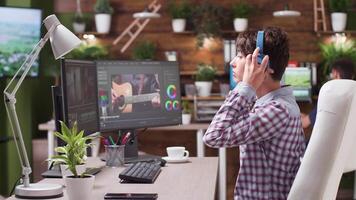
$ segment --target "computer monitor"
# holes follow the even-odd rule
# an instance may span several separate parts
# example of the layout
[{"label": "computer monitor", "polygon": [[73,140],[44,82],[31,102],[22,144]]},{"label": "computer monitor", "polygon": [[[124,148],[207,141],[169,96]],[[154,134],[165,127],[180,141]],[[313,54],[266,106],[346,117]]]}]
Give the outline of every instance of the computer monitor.
[{"label": "computer monitor", "polygon": [[144,160],[149,160],[156,157],[150,155],[144,156],[138,156],[137,139],[135,129],[148,127],[181,124],[180,87],[180,82],[179,71],[177,62],[156,62],[120,61],[99,61],[65,60],[61,60],[62,88],[63,119],[68,126],[72,126],[75,120],[78,122],[78,129],[85,130],[86,135],[99,131],[105,134],[105,132],[116,132],[120,131],[132,133],[125,146],[125,162],[130,162]]},{"label": "computer monitor", "polygon": [[70,128],[76,120],[78,124],[78,130],[85,130],[85,134],[88,135],[99,131],[98,113],[97,98],[97,76],[96,65],[94,61],[72,60],[62,59],[61,62],[62,94],[63,114],[64,121]]},{"label": "computer monitor", "polygon": [[180,80],[178,62],[152,61],[97,61],[97,72],[98,98],[100,126],[100,130],[104,131],[111,130],[119,130],[143,128],[158,126],[163,126],[181,124],[181,105]]},{"label": "computer monitor", "polygon": [[282,79],[283,84],[287,85],[291,85],[293,89],[293,94],[295,97],[297,101],[311,101],[312,76],[311,69],[306,67],[287,67],[283,76]]}]

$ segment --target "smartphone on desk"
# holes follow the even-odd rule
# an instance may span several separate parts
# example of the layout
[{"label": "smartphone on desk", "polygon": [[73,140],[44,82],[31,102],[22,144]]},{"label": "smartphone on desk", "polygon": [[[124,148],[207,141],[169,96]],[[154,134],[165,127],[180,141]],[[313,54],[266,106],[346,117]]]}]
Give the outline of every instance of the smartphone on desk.
[{"label": "smartphone on desk", "polygon": [[156,193],[106,193],[104,197],[104,199],[108,199],[123,200],[155,200],[158,198],[158,194]]}]

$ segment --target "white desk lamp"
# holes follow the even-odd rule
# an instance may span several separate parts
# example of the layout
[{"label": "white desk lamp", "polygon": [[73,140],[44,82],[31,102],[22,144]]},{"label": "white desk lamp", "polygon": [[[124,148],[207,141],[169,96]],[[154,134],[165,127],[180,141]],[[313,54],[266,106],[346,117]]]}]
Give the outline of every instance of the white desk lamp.
[{"label": "white desk lamp", "polygon": [[[60,23],[55,15],[51,15],[42,21],[48,31],[43,38],[39,41],[11,80],[6,87],[4,91],[4,96],[7,114],[9,118],[14,137],[14,139],[22,168],[22,175],[23,184],[16,187],[15,192],[16,196],[21,198],[49,198],[58,197],[63,195],[62,185],[56,184],[30,184],[29,176],[32,172],[29,162],[23,139],[21,130],[16,112],[15,106],[16,100],[15,96],[17,91],[46,42],[49,38],[55,59],[57,59],[65,55],[81,43],[81,41],[76,36]],[[22,70],[23,72],[18,81],[14,82],[17,76]]]}]

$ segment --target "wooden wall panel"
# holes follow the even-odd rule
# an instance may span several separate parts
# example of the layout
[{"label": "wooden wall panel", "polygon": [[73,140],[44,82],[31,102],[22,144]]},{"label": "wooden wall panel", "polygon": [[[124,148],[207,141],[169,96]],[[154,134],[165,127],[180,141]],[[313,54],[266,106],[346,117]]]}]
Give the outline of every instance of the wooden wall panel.
[{"label": "wooden wall panel", "polygon": [[[278,0],[251,0],[247,2],[254,7],[254,12],[249,19],[249,27],[254,30],[269,26],[279,26],[288,32],[290,36],[291,46],[291,59],[303,62],[308,61],[320,61],[319,49],[317,44],[319,39],[313,31],[313,1],[288,0],[288,3],[291,9],[300,10],[303,16],[294,18],[276,18],[272,16],[273,11],[279,10],[283,9],[286,2]],[[152,19],[140,35],[137,41],[133,42],[133,47],[139,40],[150,40],[158,43],[158,58],[164,58],[164,51],[169,50],[176,50],[180,57],[181,70],[190,70],[200,61],[202,56],[208,62],[213,61],[218,69],[222,69],[222,55],[220,55],[220,61],[215,54],[222,54],[222,47],[209,53],[198,53],[195,47],[195,38],[193,34],[174,34],[171,30],[171,20],[167,11],[167,1],[160,1],[162,5],[160,12],[162,17],[158,19]],[[134,20],[132,14],[143,10],[151,1],[149,0],[111,0],[110,2],[115,10],[112,21],[112,28],[109,37],[102,38],[102,40],[112,40],[116,37]],[[61,13],[75,12],[75,0],[55,0],[55,11]],[[113,47],[112,55],[117,58],[130,58],[132,46],[123,55],[118,50],[123,44]],[[81,0],[84,12],[92,12],[92,8],[96,0]],[[222,6],[228,8],[238,1],[226,0],[211,0],[211,2]],[[233,30],[232,22],[223,29],[228,30]],[[190,0],[195,4],[201,4],[204,0]],[[229,34],[229,38],[233,38],[237,36],[237,34]],[[110,44],[110,42],[105,41],[104,43]]]}]

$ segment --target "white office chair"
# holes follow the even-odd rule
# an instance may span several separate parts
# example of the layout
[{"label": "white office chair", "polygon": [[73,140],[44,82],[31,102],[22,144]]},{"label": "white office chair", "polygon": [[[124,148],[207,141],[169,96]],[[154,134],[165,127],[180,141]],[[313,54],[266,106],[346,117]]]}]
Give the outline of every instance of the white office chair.
[{"label": "white office chair", "polygon": [[326,83],[321,89],[318,102],[318,106],[316,122],[314,126],[310,140],[300,167],[288,196],[288,200],[323,200],[336,199],[337,192],[341,177],[344,172],[352,171],[356,169],[356,94],[356,81],[348,80],[334,80]]}]

